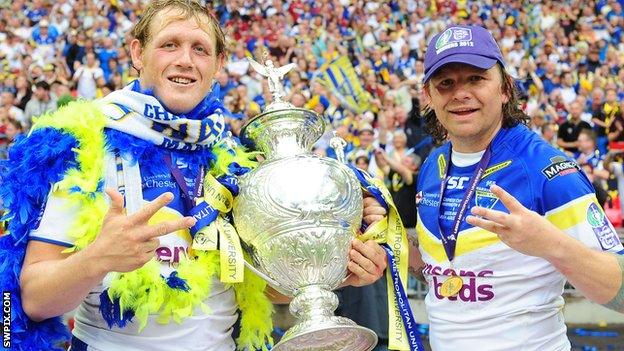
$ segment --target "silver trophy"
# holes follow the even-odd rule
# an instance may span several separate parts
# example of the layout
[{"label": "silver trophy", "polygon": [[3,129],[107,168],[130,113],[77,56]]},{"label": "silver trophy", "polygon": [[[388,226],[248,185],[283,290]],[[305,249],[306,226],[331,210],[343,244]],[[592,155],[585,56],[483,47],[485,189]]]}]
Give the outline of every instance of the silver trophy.
[{"label": "silver trophy", "polygon": [[[332,315],[339,302],[333,291],[345,280],[350,243],[361,223],[363,206],[360,185],[352,171],[341,161],[312,154],[311,148],[325,131],[325,122],[318,114],[306,109],[297,108],[282,100],[284,94],[280,80],[293,66],[274,67],[272,62],[265,60],[265,66],[251,59],[251,67],[269,79],[273,101],[264,112],[250,120],[243,128],[240,135],[243,144],[264,152],[265,160],[254,170],[240,178],[240,194],[235,199],[233,211],[234,222],[244,246],[253,259],[253,267],[248,264],[249,268],[265,279],[278,291],[293,298],[288,309],[298,320],[296,325],[289,329],[273,351],[308,350],[328,351],[335,350],[370,350],[377,344],[377,336],[373,331],[357,325],[349,319]],[[338,155],[344,155],[342,148],[344,141],[335,136],[330,143],[335,147]]]}]

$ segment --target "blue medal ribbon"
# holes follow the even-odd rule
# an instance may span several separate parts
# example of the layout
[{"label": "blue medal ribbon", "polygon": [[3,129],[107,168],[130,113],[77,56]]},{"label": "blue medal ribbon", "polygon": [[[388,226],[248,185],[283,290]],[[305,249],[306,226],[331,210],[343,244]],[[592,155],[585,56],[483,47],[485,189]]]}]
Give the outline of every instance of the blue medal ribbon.
[{"label": "blue medal ribbon", "polygon": [[354,173],[361,184],[365,189],[368,192],[382,205],[387,211],[389,207],[380,190],[367,179],[371,177],[367,173],[360,169],[350,164],[346,166],[348,166]]},{"label": "blue medal ribbon", "polygon": [[194,226],[189,228],[191,236],[194,239],[197,232],[201,229],[207,226],[215,220],[219,216],[219,211],[213,208],[204,201],[201,201],[198,205],[194,207],[190,210],[188,215],[193,216],[197,220]]},{"label": "blue medal ribbon", "polygon": [[388,244],[381,244],[387,255],[393,283],[393,291],[396,297],[397,304],[403,323],[410,349],[410,351],[420,351],[424,350],[418,329],[418,325],[416,322],[410,307],[407,295],[403,287],[396,262],[394,258],[394,253]]},{"label": "blue medal ribbon", "polygon": [[[468,189],[464,195],[454,219],[452,228],[449,233],[443,233],[441,229],[442,227],[439,222],[441,217],[438,215],[438,226],[442,243],[449,262],[453,261],[456,248],[457,239],[459,232],[460,225],[467,209],[470,201],[474,195],[477,186],[491,158],[491,146],[488,146],[485,152],[482,156],[470,180]],[[442,202],[447,182],[449,178],[449,173],[451,165],[451,149],[449,149],[449,155],[443,179],[440,185],[440,200],[438,206],[437,213],[439,214],[442,206]]]},{"label": "blue medal ribbon", "polygon": [[[192,216],[197,220],[194,226],[189,229],[193,239],[197,232],[217,219],[220,211],[214,208],[204,201],[202,201],[195,206],[195,199],[202,196],[203,190],[204,169],[202,167],[195,182],[195,186],[192,197],[189,194],[188,187],[181,172],[173,163],[169,154],[165,154],[164,160],[181,190],[181,195],[184,205],[185,211],[185,215]],[[216,179],[235,196],[239,194],[238,178],[230,175],[224,175]]]},{"label": "blue medal ribbon", "polygon": [[163,158],[165,163],[169,168],[171,173],[179,187],[181,191],[180,194],[182,198],[184,206],[185,214],[188,214],[195,206],[195,199],[199,197],[203,191],[203,183],[204,169],[202,166],[195,182],[195,187],[191,196],[189,190],[183,175],[179,168],[173,164],[170,153],[165,153]]},{"label": "blue medal ribbon", "polygon": [[[364,171],[358,168],[351,164],[346,164],[353,172],[357,178],[363,188],[377,200],[383,208],[387,211],[389,210],[389,206],[384,198],[382,193],[380,189],[379,189],[369,181],[370,176]],[[360,230],[361,232],[365,232],[368,226],[362,219]]]},{"label": "blue medal ribbon", "polygon": [[205,201],[201,201],[199,204],[195,205],[195,199],[200,197],[203,192],[203,185],[204,169],[202,166],[195,182],[194,190],[192,195],[189,194],[189,189],[179,168],[174,166],[170,154],[166,153],[164,157],[164,160],[181,191],[181,195],[184,205],[185,215],[192,216],[197,220],[194,226],[189,229],[192,238],[194,238],[196,233],[201,229],[213,222],[217,218],[219,211],[208,205]]},{"label": "blue medal ribbon", "polygon": [[217,180],[231,192],[234,197],[238,195],[239,192],[238,179],[237,177],[229,175],[224,175],[217,178]]}]

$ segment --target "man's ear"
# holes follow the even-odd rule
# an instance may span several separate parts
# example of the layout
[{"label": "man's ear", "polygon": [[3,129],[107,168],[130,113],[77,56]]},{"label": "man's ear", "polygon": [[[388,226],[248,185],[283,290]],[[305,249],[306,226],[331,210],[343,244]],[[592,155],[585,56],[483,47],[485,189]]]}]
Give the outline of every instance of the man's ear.
[{"label": "man's ear", "polygon": [[217,67],[216,72],[220,72],[222,69],[225,63],[225,55],[223,52],[222,55],[221,53],[217,59]]},{"label": "man's ear", "polygon": [[132,62],[133,67],[138,71],[140,72],[142,68],[143,64],[142,63],[142,46],[139,40],[137,39],[133,39],[130,44],[130,51]]},{"label": "man's ear", "polygon": [[[507,74],[505,80],[507,80],[506,84],[502,87],[502,103],[505,104],[510,101],[510,94],[512,94],[515,82],[514,82],[512,77],[508,75]],[[505,88],[508,87],[508,89]]]},{"label": "man's ear", "polygon": [[[515,83],[515,82],[511,76],[503,73],[505,71],[501,71],[502,76],[505,81],[503,82],[501,86],[502,102],[504,104],[510,101],[511,95],[509,94],[513,94]],[[499,69],[504,70],[500,66]]]},{"label": "man's ear", "polygon": [[423,85],[422,93],[423,91],[424,103],[425,105],[429,105],[431,100],[430,91],[430,85],[427,83]]}]

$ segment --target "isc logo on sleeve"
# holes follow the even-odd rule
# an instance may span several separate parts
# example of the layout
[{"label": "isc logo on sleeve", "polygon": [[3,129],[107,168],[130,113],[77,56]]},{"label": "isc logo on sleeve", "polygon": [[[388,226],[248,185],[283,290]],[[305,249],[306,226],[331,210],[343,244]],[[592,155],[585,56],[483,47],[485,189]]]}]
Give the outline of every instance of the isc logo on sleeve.
[{"label": "isc logo on sleeve", "polygon": [[452,176],[448,178],[447,185],[447,189],[464,189],[465,185],[469,180],[469,177],[463,177],[465,176],[460,177],[456,176]]}]

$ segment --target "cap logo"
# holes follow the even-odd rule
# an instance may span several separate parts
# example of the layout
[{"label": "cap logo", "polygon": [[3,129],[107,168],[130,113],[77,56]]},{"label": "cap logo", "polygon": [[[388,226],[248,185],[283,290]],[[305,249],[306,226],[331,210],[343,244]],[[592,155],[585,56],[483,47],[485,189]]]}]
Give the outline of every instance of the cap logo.
[{"label": "cap logo", "polygon": [[472,40],[472,33],[471,29],[458,27],[451,27],[441,34],[437,40],[435,46],[437,55],[444,51],[452,48],[468,46],[474,46],[474,42]]}]

